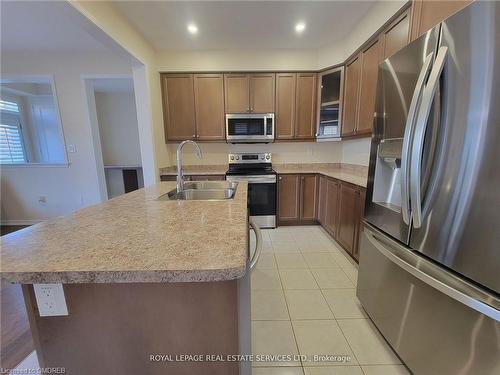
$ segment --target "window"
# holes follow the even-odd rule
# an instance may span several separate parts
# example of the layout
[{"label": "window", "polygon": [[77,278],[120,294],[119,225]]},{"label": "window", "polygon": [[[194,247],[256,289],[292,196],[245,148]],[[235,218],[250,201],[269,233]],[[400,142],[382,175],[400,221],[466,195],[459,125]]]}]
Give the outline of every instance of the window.
[{"label": "window", "polygon": [[0,163],[5,164],[11,164],[26,163],[26,158],[24,150],[23,143],[18,103],[0,100]]}]

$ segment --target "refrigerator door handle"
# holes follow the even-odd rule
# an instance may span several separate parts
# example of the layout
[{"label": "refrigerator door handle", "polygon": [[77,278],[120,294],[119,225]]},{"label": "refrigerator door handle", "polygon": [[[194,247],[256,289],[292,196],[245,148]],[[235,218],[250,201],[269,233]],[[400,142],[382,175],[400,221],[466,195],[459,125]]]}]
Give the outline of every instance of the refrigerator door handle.
[{"label": "refrigerator door handle", "polygon": [[409,187],[410,155],[410,147],[413,141],[416,114],[419,107],[421,97],[424,84],[431,66],[433,56],[433,52],[432,52],[426,56],[424,63],[418,77],[411,101],[406,123],[402,149],[401,168],[401,195],[402,215],[404,223],[408,225],[410,224],[410,199]]},{"label": "refrigerator door handle", "polygon": [[410,197],[412,204],[412,209],[413,227],[420,228],[424,219],[422,211],[421,182],[421,167],[424,143],[427,126],[431,109],[439,82],[440,76],[445,64],[448,51],[448,47],[441,46],[439,49],[426,86],[424,90],[420,109],[417,118],[413,146],[412,145],[410,172]]},{"label": "refrigerator door handle", "polygon": [[412,251],[399,245],[394,245],[388,241],[381,238],[365,224],[364,228],[364,232],[367,239],[377,250],[389,260],[424,283],[432,287],[445,294],[451,298],[493,319],[500,322],[500,300],[493,296],[488,294],[421,257],[412,253]]}]

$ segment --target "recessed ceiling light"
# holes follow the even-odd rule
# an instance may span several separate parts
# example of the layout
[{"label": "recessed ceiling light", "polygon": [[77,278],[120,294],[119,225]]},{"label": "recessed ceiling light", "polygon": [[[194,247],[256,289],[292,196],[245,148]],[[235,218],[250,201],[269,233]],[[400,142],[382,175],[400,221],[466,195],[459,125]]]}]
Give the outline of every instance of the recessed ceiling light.
[{"label": "recessed ceiling light", "polygon": [[194,34],[196,34],[198,32],[198,28],[195,24],[191,23],[189,24],[188,24],[187,28],[189,32],[189,33]]},{"label": "recessed ceiling light", "polygon": [[305,30],[306,26],[304,22],[300,22],[295,25],[295,30],[297,33],[301,33]]}]

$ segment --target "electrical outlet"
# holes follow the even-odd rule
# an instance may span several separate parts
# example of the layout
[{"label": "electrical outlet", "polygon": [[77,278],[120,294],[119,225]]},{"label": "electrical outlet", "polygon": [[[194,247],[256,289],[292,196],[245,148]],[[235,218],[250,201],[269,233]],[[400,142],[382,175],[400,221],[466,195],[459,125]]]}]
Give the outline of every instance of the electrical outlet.
[{"label": "electrical outlet", "polygon": [[44,205],[46,205],[47,201],[46,196],[39,196],[38,199],[39,204]]},{"label": "electrical outlet", "polygon": [[76,145],[72,144],[68,144],[67,147],[68,154],[69,153],[76,153]]},{"label": "electrical outlet", "polygon": [[35,284],[33,285],[40,317],[47,316],[64,316],[68,315],[68,312],[63,289],[62,284]]}]

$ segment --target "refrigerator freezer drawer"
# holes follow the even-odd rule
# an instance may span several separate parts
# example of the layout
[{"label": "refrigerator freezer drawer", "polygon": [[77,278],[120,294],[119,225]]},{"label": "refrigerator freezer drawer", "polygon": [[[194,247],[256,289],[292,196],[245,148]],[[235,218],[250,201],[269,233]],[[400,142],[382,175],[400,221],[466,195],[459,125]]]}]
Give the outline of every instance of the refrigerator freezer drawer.
[{"label": "refrigerator freezer drawer", "polygon": [[400,245],[372,227],[365,224],[361,237],[360,250],[360,260],[357,295],[368,314],[385,338],[409,368],[416,374],[500,374],[500,321],[499,300],[495,297],[458,278]]}]

